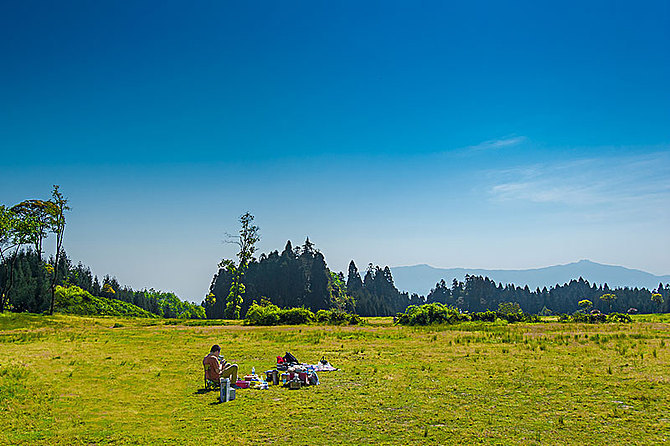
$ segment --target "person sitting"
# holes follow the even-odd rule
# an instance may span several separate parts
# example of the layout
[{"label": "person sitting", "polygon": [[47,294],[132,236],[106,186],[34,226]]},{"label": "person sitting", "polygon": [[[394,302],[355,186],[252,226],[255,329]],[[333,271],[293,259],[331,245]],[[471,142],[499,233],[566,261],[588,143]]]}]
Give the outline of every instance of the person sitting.
[{"label": "person sitting", "polygon": [[203,365],[205,369],[205,378],[212,381],[215,383],[219,383],[221,378],[231,378],[231,386],[236,387],[235,383],[237,382],[238,376],[238,368],[237,364],[230,364],[220,355],[221,351],[221,347],[215,344],[211,348],[210,353],[203,358]]}]

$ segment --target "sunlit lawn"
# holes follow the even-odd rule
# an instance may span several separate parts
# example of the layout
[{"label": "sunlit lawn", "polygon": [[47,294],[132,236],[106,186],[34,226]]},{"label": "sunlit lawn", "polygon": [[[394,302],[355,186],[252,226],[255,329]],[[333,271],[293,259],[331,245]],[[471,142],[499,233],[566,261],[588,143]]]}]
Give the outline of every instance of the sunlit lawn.
[{"label": "sunlit lawn", "polygon": [[[11,444],[134,443],[196,444],[200,443],[355,444],[387,443],[402,444],[661,444],[670,438],[670,322],[666,316],[639,316],[633,324],[582,325],[551,322],[535,325],[486,323],[421,328],[393,327],[389,319],[376,319],[361,327],[302,326],[259,328],[231,324],[208,326],[163,325],[164,321],[0,314],[0,442]],[[342,371],[320,374],[321,386],[295,391],[271,387],[269,391],[239,390],[235,402],[217,404],[218,393],[203,391],[201,360],[213,343],[221,344],[228,359],[238,363],[242,372],[263,371],[273,366],[276,356],[290,351],[302,361],[316,363],[323,355]]]}]

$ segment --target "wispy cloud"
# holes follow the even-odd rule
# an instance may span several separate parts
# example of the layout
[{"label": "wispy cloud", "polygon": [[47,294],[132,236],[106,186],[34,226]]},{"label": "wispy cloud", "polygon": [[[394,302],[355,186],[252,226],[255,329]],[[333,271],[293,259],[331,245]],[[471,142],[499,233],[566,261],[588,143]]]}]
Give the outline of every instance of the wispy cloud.
[{"label": "wispy cloud", "polygon": [[505,183],[493,186],[491,191],[500,201],[523,200],[538,203],[561,203],[577,205],[582,204],[587,205],[598,201],[597,190],[593,187],[557,185],[544,181],[525,181],[527,182]]},{"label": "wispy cloud", "polygon": [[485,141],[475,145],[465,147],[462,151],[469,152],[478,152],[496,150],[516,146],[526,141],[528,139],[524,136],[513,136]]},{"label": "wispy cloud", "polygon": [[489,192],[492,199],[501,202],[516,202],[543,203],[600,210],[609,209],[627,213],[644,212],[667,216],[670,205],[670,150],[640,155],[583,159],[568,162],[549,164],[540,164],[498,171],[493,174],[494,184],[490,186]]}]

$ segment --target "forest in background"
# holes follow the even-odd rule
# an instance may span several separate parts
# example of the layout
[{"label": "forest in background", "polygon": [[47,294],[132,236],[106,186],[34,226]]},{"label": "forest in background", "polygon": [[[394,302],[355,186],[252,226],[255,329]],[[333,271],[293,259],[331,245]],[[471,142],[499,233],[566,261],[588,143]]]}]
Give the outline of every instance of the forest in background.
[{"label": "forest in background", "polygon": [[[504,285],[481,276],[466,275],[463,281],[454,280],[450,285],[443,280],[435,285],[427,296],[402,292],[396,288],[390,268],[368,264],[363,277],[352,260],[349,265],[347,277],[328,268],[322,253],[307,239],[303,245],[294,248],[289,240],[282,252],[274,251],[249,260],[246,272],[241,279],[245,290],[240,313],[245,314],[252,302],[266,300],[280,307],[305,307],[315,311],[322,309],[338,309],[366,316],[392,316],[405,311],[408,306],[429,303],[443,303],[467,312],[496,311],[501,304],[517,303],[524,312],[536,314],[565,314],[585,309],[606,312],[638,312],[643,313],[668,312],[668,300],[670,285],[659,284],[658,288],[652,291],[642,288],[617,287],[611,290],[607,284],[599,285],[591,284],[582,278],[572,280],[568,283],[535,290],[510,284]],[[202,303],[208,318],[224,318],[226,300],[235,276],[227,268],[220,268],[212,280],[209,294]]]},{"label": "forest in background", "polygon": [[[240,314],[244,315],[254,300],[260,302],[264,299],[282,308],[305,307],[315,311],[322,309],[336,309],[365,316],[391,316],[406,310],[407,306],[438,302],[469,312],[496,310],[501,303],[517,302],[523,311],[536,314],[572,313],[580,309],[579,302],[586,299],[592,302],[592,308],[605,312],[613,311],[622,312],[634,307],[641,313],[668,312],[669,285],[660,284],[656,290],[651,291],[644,288],[610,288],[606,285],[594,285],[581,278],[573,280],[566,284],[535,290],[510,284],[504,285],[481,276],[466,275],[464,281],[438,282],[426,297],[401,291],[395,287],[390,268],[369,264],[362,275],[353,261],[349,264],[347,276],[329,269],[322,253],[310,242],[294,248],[289,240],[282,252],[273,251],[251,261],[243,280],[245,291]],[[212,281],[210,293],[200,305],[181,300],[173,293],[154,290],[135,290],[128,286],[121,286],[115,277],[107,275],[100,280],[81,262],[74,264],[63,251],[59,265],[59,286],[76,286],[92,295],[115,299],[135,305],[160,317],[173,318],[223,318],[226,300],[231,283],[231,272],[220,268]],[[17,253],[14,281],[8,307],[10,311],[40,313],[48,311],[49,303],[50,272],[46,264],[53,265],[53,256],[45,262],[29,247]],[[5,262],[0,267],[0,287],[6,279],[7,268]],[[607,293],[617,297],[610,303],[599,298]],[[653,293],[661,294],[662,302],[656,302],[651,299]]]},{"label": "forest in background", "polygon": [[[135,290],[128,286],[121,286],[115,277],[105,275],[101,281],[91,273],[91,269],[80,262],[74,265],[63,250],[58,268],[58,280],[56,285],[67,288],[74,286],[78,287],[94,296],[117,300],[134,305],[159,317],[172,318],[190,318],[201,319],[205,317],[203,306],[180,300],[174,293],[159,291],[153,289]],[[19,312],[41,313],[49,311],[50,299],[50,270],[46,265],[53,266],[55,260],[51,256],[46,262],[31,249],[26,249],[19,252],[15,261],[13,283],[9,296],[7,310]],[[0,287],[7,281],[7,266],[4,262],[0,267]]]},{"label": "forest in background", "polygon": [[[532,290],[510,284],[504,285],[481,276],[466,275],[463,281],[454,280],[450,285],[441,279],[426,296],[400,291],[395,285],[390,268],[368,264],[362,276],[352,259],[346,275],[329,270],[324,256],[307,237],[303,245],[294,247],[289,240],[281,253],[277,250],[255,257],[255,245],[260,239],[259,228],[253,224],[254,216],[247,212],[240,217],[241,228],[238,236],[228,236],[240,249],[235,260],[223,258],[211,283],[209,293],[200,305],[180,300],[174,293],[147,289],[139,291],[119,284],[116,278],[106,275],[101,282],[83,263],[73,264],[62,245],[66,222],[67,200],[60,192],[58,186],[54,186],[51,200],[27,200],[11,207],[0,205],[0,311],[53,313],[56,287],[77,287],[92,296],[118,300],[136,306],[158,317],[179,318],[241,319],[254,302],[268,302],[282,308],[304,307],[316,312],[320,310],[334,310],[366,316],[393,316],[406,310],[408,306],[439,302],[470,313],[497,309],[502,305],[513,303],[526,313],[539,314],[559,314],[579,311],[622,312],[669,312],[670,285],[659,284],[657,289],[618,287],[611,290],[606,283],[597,286],[581,278],[547,288]],[[52,234],[56,240],[55,255],[44,260],[42,242]],[[77,296],[82,294],[74,290],[68,295]]]},{"label": "forest in background", "polygon": [[[36,313],[54,312],[58,287],[77,287],[92,296],[121,301],[138,307],[160,317],[173,318],[205,318],[202,306],[182,301],[173,293],[151,290],[136,291],[127,286],[121,286],[114,277],[106,275],[101,283],[82,262],[75,265],[69,259],[63,246],[63,237],[66,226],[66,213],[69,209],[68,201],[59,190],[59,186],[54,185],[51,199],[29,199],[10,207],[0,204],[0,312],[5,310]],[[54,255],[45,260],[43,253],[43,244],[51,235],[55,241]],[[64,292],[60,296],[71,296],[79,294],[74,288],[70,293]],[[104,301],[96,300],[104,305]]]},{"label": "forest in background", "polygon": [[[405,310],[410,303],[419,304],[419,296],[401,292],[394,286],[390,269],[369,265],[363,280],[354,263],[350,264],[348,280],[341,272],[336,273],[328,268],[324,256],[307,238],[303,245],[294,248],[289,240],[282,252],[273,251],[268,254],[261,254],[258,259],[251,259],[242,280],[245,289],[244,298],[241,303],[241,314],[245,314],[254,300],[260,302],[263,298],[280,307],[306,307],[315,312],[322,309],[336,309],[365,316],[389,316]],[[210,289],[210,293],[203,303],[208,318],[219,318],[224,317],[227,298],[234,279],[234,274],[226,268],[220,268],[214,277]]]}]

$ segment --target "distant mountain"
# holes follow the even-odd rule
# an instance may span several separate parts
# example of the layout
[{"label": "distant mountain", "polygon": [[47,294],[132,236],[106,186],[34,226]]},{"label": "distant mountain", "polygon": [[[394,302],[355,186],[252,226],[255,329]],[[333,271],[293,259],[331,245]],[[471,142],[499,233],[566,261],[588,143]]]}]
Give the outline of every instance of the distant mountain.
[{"label": "distant mountain", "polygon": [[449,285],[454,278],[463,281],[466,274],[488,277],[496,282],[511,283],[520,286],[528,285],[532,290],[546,286],[548,288],[557,284],[563,284],[573,279],[583,278],[591,283],[602,284],[606,283],[612,288],[616,287],[645,288],[652,290],[657,288],[659,283],[670,283],[670,275],[658,276],[639,270],[626,268],[621,266],[605,265],[585,260],[567,264],[534,269],[518,270],[495,270],[460,268],[436,268],[425,264],[410,266],[401,266],[391,268],[396,287],[400,290],[425,295],[443,278]]}]

